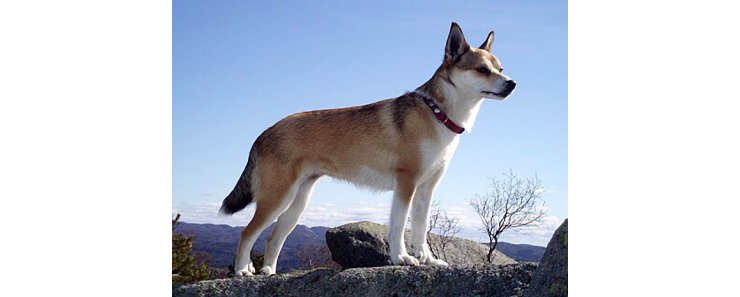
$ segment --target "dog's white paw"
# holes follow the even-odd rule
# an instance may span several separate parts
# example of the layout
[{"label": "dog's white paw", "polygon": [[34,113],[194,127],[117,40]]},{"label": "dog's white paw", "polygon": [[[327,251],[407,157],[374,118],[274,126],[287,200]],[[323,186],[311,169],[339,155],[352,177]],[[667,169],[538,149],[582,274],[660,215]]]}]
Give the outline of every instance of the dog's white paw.
[{"label": "dog's white paw", "polygon": [[422,264],[423,264],[427,263],[428,259],[432,257],[432,256],[429,252],[421,251],[416,251],[414,254],[415,257],[418,258],[419,262]]},{"label": "dog's white paw", "polygon": [[419,251],[415,251],[414,256],[420,260],[418,261],[422,264],[426,264],[430,259],[433,259],[433,256],[429,250],[425,248],[425,249]]},{"label": "dog's white paw", "polygon": [[249,263],[247,266],[235,272],[235,276],[239,277],[244,276],[253,276],[256,271],[252,263]]},{"label": "dog's white paw", "polygon": [[260,271],[261,274],[266,275],[271,275],[275,274],[275,270],[273,269],[269,266],[264,266]]},{"label": "dog's white paw", "polygon": [[417,266],[419,265],[419,261],[415,258],[407,254],[400,254],[398,255],[392,255],[391,258],[391,262],[395,265],[404,265]]},{"label": "dog's white paw", "polygon": [[436,259],[432,257],[428,257],[430,258],[424,263],[433,266],[446,267],[450,264],[440,259]]},{"label": "dog's white paw", "polygon": [[449,265],[444,261],[440,259],[435,259],[430,250],[422,250],[424,251],[419,251],[415,252],[415,256],[418,258],[420,263],[429,265],[445,267]]}]

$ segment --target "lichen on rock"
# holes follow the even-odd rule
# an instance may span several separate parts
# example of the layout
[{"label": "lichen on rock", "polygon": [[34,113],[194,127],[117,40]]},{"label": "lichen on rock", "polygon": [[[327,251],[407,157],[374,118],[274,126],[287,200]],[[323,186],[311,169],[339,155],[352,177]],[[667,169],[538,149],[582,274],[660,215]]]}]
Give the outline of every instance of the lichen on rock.
[{"label": "lichen on rock", "polygon": [[525,296],[530,297],[556,297],[567,296],[568,286],[568,222],[567,218],[554,233],[548,245],[542,260],[539,265],[526,292]]}]

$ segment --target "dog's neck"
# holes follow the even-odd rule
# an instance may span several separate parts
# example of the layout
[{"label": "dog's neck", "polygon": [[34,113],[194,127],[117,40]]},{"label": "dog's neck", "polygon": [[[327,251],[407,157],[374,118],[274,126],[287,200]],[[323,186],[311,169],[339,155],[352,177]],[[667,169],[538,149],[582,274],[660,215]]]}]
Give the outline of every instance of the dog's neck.
[{"label": "dog's neck", "polygon": [[467,94],[459,90],[449,78],[444,70],[438,70],[432,78],[416,90],[433,97],[437,104],[447,115],[452,121],[467,131],[471,131],[480,108],[483,98],[479,93],[473,94]]}]

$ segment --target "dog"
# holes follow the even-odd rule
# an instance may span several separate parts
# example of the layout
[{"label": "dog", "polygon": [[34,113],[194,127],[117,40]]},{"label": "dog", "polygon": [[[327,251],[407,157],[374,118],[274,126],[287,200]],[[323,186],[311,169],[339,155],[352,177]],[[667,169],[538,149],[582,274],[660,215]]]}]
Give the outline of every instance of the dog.
[{"label": "dog", "polygon": [[[287,236],[294,228],[310,199],[315,182],[322,176],[328,176],[378,191],[394,191],[388,233],[391,263],[395,265],[425,265],[447,266],[446,262],[433,256],[426,242],[429,208],[435,188],[442,178],[458,145],[461,133],[472,127],[484,98],[503,100],[511,94],[516,85],[515,81],[503,74],[503,68],[499,59],[490,52],[495,32],[490,32],[480,47],[474,48],[468,44],[459,25],[453,21],[446,42],[443,62],[429,80],[415,90],[398,97],[361,106],[297,113],[282,119],[259,135],[251,148],[246,166],[235,187],[223,201],[220,212],[229,215],[241,210],[251,203],[256,203],[255,215],[241,233],[234,269],[236,276],[247,276],[257,273],[249,256],[257,237],[273,222],[277,222],[267,242],[261,274],[271,275],[277,272],[277,259]],[[411,208],[411,243],[416,255],[409,255],[404,243],[404,234]]]}]

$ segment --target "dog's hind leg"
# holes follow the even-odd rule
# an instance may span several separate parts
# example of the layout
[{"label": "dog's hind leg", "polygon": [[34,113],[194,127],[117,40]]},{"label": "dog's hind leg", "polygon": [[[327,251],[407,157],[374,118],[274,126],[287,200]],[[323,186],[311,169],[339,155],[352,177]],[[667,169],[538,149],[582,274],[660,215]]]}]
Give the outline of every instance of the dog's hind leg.
[{"label": "dog's hind leg", "polygon": [[311,176],[301,183],[296,193],[293,201],[286,211],[279,216],[271,235],[268,238],[264,261],[264,265],[261,271],[262,274],[269,275],[276,273],[277,267],[277,260],[285,240],[290,233],[295,227],[301,215],[309,203],[313,188],[318,176]]},{"label": "dog's hind leg", "polygon": [[258,237],[278,216],[284,212],[295,196],[298,186],[294,177],[288,178],[277,178],[277,175],[284,174],[286,171],[275,170],[278,168],[273,168],[276,173],[271,176],[266,176],[262,180],[261,186],[257,187],[254,195],[258,198],[256,204],[257,204],[254,216],[250,222],[241,233],[241,239],[237,250],[235,270],[235,276],[243,276],[252,275],[256,272],[250,257],[250,253],[254,244]]},{"label": "dog's hind leg", "polygon": [[241,233],[241,237],[237,251],[235,267],[235,276],[251,276],[256,272],[250,257],[250,253],[255,242],[258,237],[269,225],[277,216],[274,211],[272,212],[268,209],[261,207],[259,201],[257,204],[255,215]]},{"label": "dog's hind leg", "polygon": [[419,261],[413,257],[409,255],[406,249],[404,241],[404,234],[410,203],[415,191],[416,187],[412,181],[402,178],[397,178],[392,204],[389,227],[388,239],[389,241],[391,262],[395,265],[419,265]]}]

